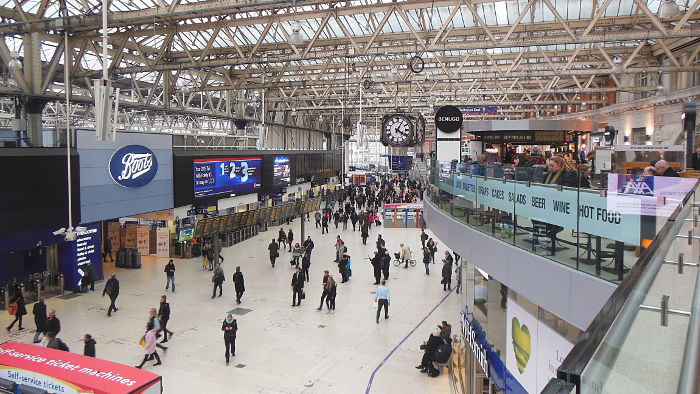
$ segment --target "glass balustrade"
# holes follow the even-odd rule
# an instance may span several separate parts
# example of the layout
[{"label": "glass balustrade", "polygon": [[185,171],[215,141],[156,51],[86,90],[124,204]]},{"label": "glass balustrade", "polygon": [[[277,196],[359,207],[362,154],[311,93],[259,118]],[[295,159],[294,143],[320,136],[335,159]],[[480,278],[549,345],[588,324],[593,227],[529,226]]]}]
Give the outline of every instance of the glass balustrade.
[{"label": "glass balustrade", "polygon": [[695,184],[697,179],[653,177],[611,174],[604,178],[606,188],[593,184],[573,170],[548,173],[545,166],[506,168],[498,166],[460,165],[448,162],[439,163],[432,161],[429,169],[430,183],[426,191],[427,200],[445,213],[474,229],[513,245],[606,280],[618,283],[624,279],[644,249],[648,247],[669,216]]}]

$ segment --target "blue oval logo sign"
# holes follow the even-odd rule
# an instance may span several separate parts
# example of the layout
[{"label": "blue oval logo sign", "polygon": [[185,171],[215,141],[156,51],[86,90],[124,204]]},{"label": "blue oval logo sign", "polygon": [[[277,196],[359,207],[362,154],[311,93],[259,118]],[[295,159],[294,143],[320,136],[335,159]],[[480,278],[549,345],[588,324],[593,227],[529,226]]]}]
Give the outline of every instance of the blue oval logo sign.
[{"label": "blue oval logo sign", "polygon": [[127,145],[114,152],[109,163],[109,171],[112,178],[115,182],[124,187],[132,188],[144,186],[150,182],[156,175],[158,165],[156,156],[149,148],[139,145]]}]

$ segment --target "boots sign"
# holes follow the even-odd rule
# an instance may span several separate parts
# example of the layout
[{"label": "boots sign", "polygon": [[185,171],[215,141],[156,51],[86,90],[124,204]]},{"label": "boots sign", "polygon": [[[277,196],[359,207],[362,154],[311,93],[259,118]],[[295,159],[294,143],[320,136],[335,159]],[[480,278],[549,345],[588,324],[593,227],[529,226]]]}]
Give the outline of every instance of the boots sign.
[{"label": "boots sign", "polygon": [[157,172],[158,164],[156,157],[153,151],[146,147],[141,145],[127,145],[114,152],[109,162],[109,172],[113,181],[124,187],[131,188],[141,187],[149,183],[155,176]]}]

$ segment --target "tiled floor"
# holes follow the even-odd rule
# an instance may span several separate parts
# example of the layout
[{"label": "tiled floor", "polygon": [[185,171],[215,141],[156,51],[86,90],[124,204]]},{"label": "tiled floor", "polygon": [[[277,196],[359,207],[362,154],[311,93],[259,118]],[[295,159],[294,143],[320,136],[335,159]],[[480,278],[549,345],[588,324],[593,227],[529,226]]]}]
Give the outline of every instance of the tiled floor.
[{"label": "tiled floor", "polygon": [[[290,253],[283,252],[274,269],[270,266],[266,246],[280,228],[272,228],[258,236],[223,250],[225,276],[224,297],[211,299],[211,272],[201,270],[201,259],[175,260],[177,293],[167,293],[173,315],[167,327],[176,333],[164,355],[160,350],[164,365],[156,367],[146,364],[147,369],[162,375],[165,393],[361,393],[366,392],[372,373],[389,354],[445,296],[439,281],[439,264],[432,266],[433,274],[426,276],[422,264],[408,269],[392,267],[388,284],[391,294],[390,319],[375,323],[372,302],[374,289],[371,265],[365,257],[373,252],[376,235],[381,232],[391,253],[398,251],[400,242],[408,243],[420,263],[420,231],[416,229],[372,229],[367,246],[363,246],[358,232],[334,230],[323,236],[307,221],[307,232],[317,244],[312,257],[311,277],[306,289],[307,297],[301,307],[291,308],[290,282],[293,271],[288,262]],[[47,300],[48,307],[56,309],[63,328],[59,335],[73,351],[82,353],[82,334],[91,333],[97,341],[97,357],[129,365],[136,365],[142,359],[142,348],[137,344],[148,316],[148,309],[157,306],[165,285],[164,266],[168,259],[146,257],[140,270],[116,269],[112,263],[105,263],[105,276],[115,272],[120,280],[121,292],[116,304],[120,309],[110,319],[106,315],[109,299],[100,297],[105,282],[98,283],[94,292],[69,300],[53,298]],[[448,320],[453,326],[453,335],[459,331],[459,300],[453,293],[435,311],[393,354],[376,373],[371,388],[371,393],[449,393],[449,383],[446,375],[432,379],[414,369],[423,354],[418,347],[441,320]],[[353,276],[348,283],[338,284],[337,310],[335,314],[317,311],[321,290],[320,280],[324,269],[329,269],[336,279],[340,279],[333,257],[335,234],[341,234],[352,257]],[[237,317],[239,324],[236,356],[229,366],[225,365],[221,322],[227,312],[239,307],[251,310]],[[239,264],[245,277],[246,289],[241,306],[235,305],[232,275]],[[16,328],[9,336],[5,330],[0,331],[0,341],[31,342],[33,334],[29,329],[17,334]],[[300,238],[300,223],[298,219],[292,223],[296,236]],[[29,314],[25,320],[25,327],[34,329],[33,318]],[[7,325],[10,320],[8,314],[0,314],[1,323]]]}]

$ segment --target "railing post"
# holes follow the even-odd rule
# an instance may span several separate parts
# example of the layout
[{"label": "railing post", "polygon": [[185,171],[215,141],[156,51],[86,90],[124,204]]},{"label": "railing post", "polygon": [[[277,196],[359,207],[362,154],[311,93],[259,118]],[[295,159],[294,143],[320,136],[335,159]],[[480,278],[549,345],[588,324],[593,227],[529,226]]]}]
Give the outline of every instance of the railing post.
[{"label": "railing post", "polygon": [[64,283],[65,279],[63,274],[60,274],[59,276],[59,280],[60,294],[63,295],[65,294],[64,285]]}]

